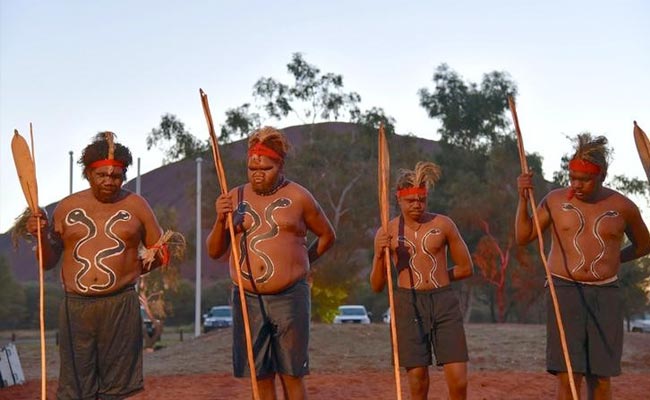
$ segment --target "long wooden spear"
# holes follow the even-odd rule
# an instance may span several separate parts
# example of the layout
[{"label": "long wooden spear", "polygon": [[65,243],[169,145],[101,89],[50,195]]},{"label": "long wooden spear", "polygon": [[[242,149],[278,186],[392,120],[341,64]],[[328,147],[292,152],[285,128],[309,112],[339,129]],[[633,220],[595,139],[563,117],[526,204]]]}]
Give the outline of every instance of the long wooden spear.
[{"label": "long wooden spear", "polygon": [[[380,213],[382,228],[384,232],[388,232],[389,210],[389,196],[388,196],[390,161],[388,146],[385,135],[383,123],[379,126],[378,155],[378,180]],[[397,337],[392,277],[390,256],[390,252],[388,248],[384,248],[384,256],[388,289],[390,316],[390,322],[394,368],[394,373],[396,385],[396,391],[397,399],[401,400],[401,387],[399,357]]]},{"label": "long wooden spear", "polygon": [[44,283],[42,239],[40,227],[41,221],[40,210],[38,206],[38,190],[35,169],[34,145],[32,124],[30,122],[30,130],[31,152],[25,139],[15,129],[11,144],[12,153],[20,183],[29,208],[32,214],[37,216],[37,250],[39,277],[39,313],[40,335],[41,367],[41,399],[46,400],[46,381],[47,377],[46,370],[45,329],[44,314]]},{"label": "long wooden spear", "polygon": [[[238,292],[241,305],[242,315],[244,326],[247,354],[249,367],[251,374],[251,380],[254,400],[259,400],[260,398],[253,351],[251,332],[249,321],[248,309],[245,297],[243,280],[237,266],[237,281],[239,288]],[[200,88],[200,95],[203,108],[209,131],[213,157],[220,187],[223,194],[228,193],[228,189],[225,172],[219,151],[219,147],[209,106],[207,94]],[[235,230],[232,213],[228,213],[227,220],[234,262],[237,263],[240,258],[239,251],[235,239]]]},{"label": "long wooden spear", "polygon": [[647,136],[643,130],[638,126],[636,121],[634,121],[634,136],[635,142],[640,159],[647,178],[650,183],[650,142]]},{"label": "long wooden spear", "polygon": [[[577,392],[574,379],[572,366],[568,351],[563,323],[555,288],[550,270],[547,262],[541,227],[537,213],[537,208],[532,188],[527,188],[528,194],[539,245],[539,251],[546,274],[547,281],[553,304],[556,320],[557,327],[559,332],[561,345],[566,366],[573,399],[578,400]],[[513,97],[508,95],[508,103],[511,111],[517,137],[519,156],[521,165],[522,173],[528,174],[529,170],[524,149],[523,139],[519,125],[515,103]]]}]

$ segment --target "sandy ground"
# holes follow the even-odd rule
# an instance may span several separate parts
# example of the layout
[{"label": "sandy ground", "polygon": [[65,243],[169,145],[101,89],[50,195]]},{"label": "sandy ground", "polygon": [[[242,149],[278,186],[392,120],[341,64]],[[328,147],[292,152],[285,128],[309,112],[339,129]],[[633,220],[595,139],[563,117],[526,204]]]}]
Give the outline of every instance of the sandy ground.
[{"label": "sandy ground", "polygon": [[[315,324],[312,329],[312,338],[310,348],[312,373],[306,379],[310,399],[396,399],[395,382],[390,361],[388,327],[380,324],[365,326],[339,326]],[[546,399],[555,397],[555,378],[544,371],[544,327],[537,325],[511,325],[470,324],[466,327],[471,360],[469,375],[469,399]],[[173,343],[154,353],[145,354],[145,391],[131,397],[136,400],[251,399],[250,380],[232,378],[230,371],[230,330],[226,329],[179,343]],[[613,379],[613,394],[616,399],[646,399],[650,390],[650,334],[626,334],[623,361],[623,375]],[[38,399],[40,395],[40,374],[37,349],[21,351],[21,359],[27,380],[26,384],[0,389],[0,399]],[[430,399],[447,399],[444,377],[440,368],[431,367]],[[48,349],[48,399],[55,399],[57,369],[56,349]],[[408,399],[406,376],[401,373],[403,399]]]}]

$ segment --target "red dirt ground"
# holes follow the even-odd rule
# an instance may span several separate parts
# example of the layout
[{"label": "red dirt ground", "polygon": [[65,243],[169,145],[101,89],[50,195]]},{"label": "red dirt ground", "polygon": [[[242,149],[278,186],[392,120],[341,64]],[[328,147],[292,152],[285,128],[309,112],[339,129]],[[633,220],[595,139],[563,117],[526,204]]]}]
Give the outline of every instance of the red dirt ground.
[{"label": "red dirt ground", "polygon": [[[306,378],[308,394],[311,400],[368,399],[396,399],[395,386],[390,360],[391,356],[388,327],[382,324],[346,326],[314,324],[311,331],[310,353],[312,374]],[[470,355],[468,397],[473,400],[530,399],[551,399],[555,397],[555,378],[544,371],[544,355],[545,329],[542,325],[490,324],[466,324],[466,330]],[[137,400],[198,400],[217,399],[248,400],[252,398],[249,379],[234,379],[231,374],[231,330],[220,330],[181,343],[165,339],[165,348],[145,355],[145,391],[130,398]],[[614,399],[647,399],[650,392],[650,334],[626,334],[622,361],[623,375],[612,379]],[[17,343],[26,380],[26,384],[0,389],[0,400],[34,400],[40,398],[40,378],[38,345],[31,347]],[[55,399],[58,358],[54,345],[48,347],[48,399]],[[447,399],[446,385],[441,369],[431,367],[430,399]],[[401,373],[403,399],[408,399],[406,375]]]}]

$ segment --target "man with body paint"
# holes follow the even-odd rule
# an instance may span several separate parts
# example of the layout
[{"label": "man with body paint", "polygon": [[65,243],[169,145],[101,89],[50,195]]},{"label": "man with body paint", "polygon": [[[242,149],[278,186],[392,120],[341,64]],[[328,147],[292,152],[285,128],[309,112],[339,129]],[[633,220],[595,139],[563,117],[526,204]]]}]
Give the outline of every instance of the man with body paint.
[{"label": "man with body paint", "polygon": [[[308,279],[311,264],[331,247],[335,239],[335,232],[320,206],[307,189],[285,177],[283,168],[289,145],[284,134],[275,128],[265,127],[254,132],[249,138],[247,166],[248,183],[233,189],[229,193],[220,195],[215,202],[216,220],[206,242],[209,256],[216,259],[225,254],[231,245],[227,227],[227,213],[233,213],[236,235],[235,239],[241,255],[239,260],[230,259],[230,276],[235,285],[232,292],[233,314],[233,367],[235,376],[242,377],[247,373],[247,354],[239,291],[244,289],[254,350],[255,367],[261,399],[276,399],[275,376],[279,374],[285,397],[290,400],[307,398],[303,378],[309,371],[308,348],[311,303]],[[310,230],[317,239],[308,247],[306,236]],[[237,287],[237,274],[241,274],[244,288]]]},{"label": "man with body paint", "polygon": [[[579,134],[576,139],[575,153],[568,164],[570,187],[553,190],[546,195],[537,208],[537,213],[542,232],[550,227],[552,241],[548,257],[548,264],[556,291],[578,394],[583,377],[587,381],[588,399],[611,399],[611,377],[621,374],[621,359],[623,339],[623,306],[617,278],[620,265],[650,253],[650,235],[637,207],[631,200],[614,190],[603,186],[609,163],[609,151],[606,137],[593,137],[589,134]],[[552,303],[549,295],[547,301],[547,371],[556,375],[558,384],[557,399],[572,399],[570,383],[564,359]],[[521,246],[537,239],[537,233],[528,209],[528,189],[532,188],[532,174],[521,174],[518,179],[519,199],[516,220],[516,240]],[[624,236],[628,237],[629,243],[624,246]]]},{"label": "man with body paint", "polygon": [[[436,164],[429,162],[418,162],[413,171],[403,169],[397,183],[397,202],[401,212],[400,216],[389,221],[387,233],[381,227],[375,236],[373,266],[370,276],[371,287],[376,292],[382,292],[388,278],[386,273],[384,249],[389,248],[391,260],[397,271],[397,287],[394,294],[396,328],[400,365],[406,369],[412,400],[428,399],[429,375],[428,366],[432,364],[432,347],[437,365],[443,366],[450,399],[465,399],[467,395],[467,369],[468,353],[458,295],[450,285],[451,281],[461,280],[474,274],[470,253],[455,224],[448,216],[426,211],[427,192],[440,177],[440,169]],[[448,269],[447,251],[455,265]]]},{"label": "man with body paint", "polygon": [[[61,259],[61,279],[66,293],[59,312],[59,334],[60,369],[57,399],[123,399],[143,390],[142,352],[143,340],[139,299],[134,286],[140,275],[167,262],[169,254],[165,245],[158,244],[162,231],[148,203],[140,196],[122,188],[132,157],[128,148],[115,142],[113,132],[101,132],[84,150],[78,163],[83,166],[83,175],[89,182],[90,188],[73,194],[61,200],[55,208],[51,221],[41,218],[43,269],[52,269]],[[138,250],[143,246],[154,251],[154,262],[143,263]],[[36,216],[32,215],[27,221],[27,232],[35,236],[39,228]]]}]

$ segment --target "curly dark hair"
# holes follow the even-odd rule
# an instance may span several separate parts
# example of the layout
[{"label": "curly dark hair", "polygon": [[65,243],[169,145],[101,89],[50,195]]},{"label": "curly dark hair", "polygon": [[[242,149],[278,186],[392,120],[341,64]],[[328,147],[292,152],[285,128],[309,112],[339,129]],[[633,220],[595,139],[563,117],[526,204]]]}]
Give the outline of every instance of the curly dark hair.
[{"label": "curly dark hair", "polygon": [[106,130],[105,132],[100,132],[93,137],[93,142],[83,149],[81,156],[77,162],[79,165],[83,166],[83,176],[87,179],[87,171],[90,165],[96,161],[108,159],[111,152],[114,160],[121,162],[124,166],[124,179],[126,179],[126,174],[127,168],[133,163],[132,155],[129,149],[125,146],[119,143],[113,141],[115,134]]},{"label": "curly dark hair", "polygon": [[283,160],[289,151],[291,146],[286,136],[282,131],[270,126],[266,126],[254,131],[248,139],[248,146],[249,148],[258,143],[260,143],[270,148],[279,154]]},{"label": "curly dark hair", "polygon": [[574,144],[575,152],[571,159],[580,159],[588,161],[601,167],[604,176],[606,176],[608,169],[611,155],[611,151],[608,146],[608,141],[606,137],[602,136],[595,136],[585,131],[584,133],[578,134],[574,140]]}]

